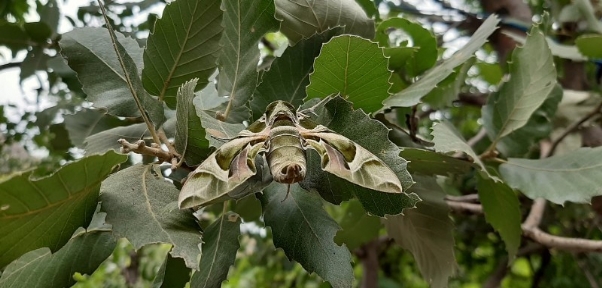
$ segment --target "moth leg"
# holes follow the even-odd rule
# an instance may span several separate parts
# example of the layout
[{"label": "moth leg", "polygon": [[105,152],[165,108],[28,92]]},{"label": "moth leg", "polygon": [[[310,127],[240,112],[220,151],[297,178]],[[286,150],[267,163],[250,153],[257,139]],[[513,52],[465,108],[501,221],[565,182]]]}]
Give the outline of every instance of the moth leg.
[{"label": "moth leg", "polygon": [[281,202],[281,203],[285,201],[288,197],[290,193],[290,184],[288,184],[287,187],[287,193],[285,197]]}]

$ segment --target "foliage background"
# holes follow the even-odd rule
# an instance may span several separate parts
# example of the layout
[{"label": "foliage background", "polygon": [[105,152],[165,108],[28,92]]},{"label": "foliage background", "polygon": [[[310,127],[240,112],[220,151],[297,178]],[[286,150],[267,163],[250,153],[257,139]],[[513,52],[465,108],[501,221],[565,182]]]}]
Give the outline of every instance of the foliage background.
[{"label": "foliage background", "polygon": [[[497,148],[503,156],[537,159],[542,150],[537,144],[540,139],[549,140],[555,155],[562,156],[582,146],[595,147],[601,144],[599,93],[598,51],[593,48],[601,32],[596,17],[602,8],[585,1],[532,1],[526,4],[521,1],[483,1],[419,1],[412,3],[389,1],[357,1],[366,13],[378,23],[374,38],[389,57],[389,69],[398,72],[388,80],[394,83],[389,92],[406,94],[398,99],[424,99],[425,105],[397,109],[395,118],[384,120],[393,129],[390,138],[399,137],[400,146],[417,146],[418,140],[433,141],[437,152],[465,150],[438,146],[454,138],[431,139],[431,126],[444,119],[461,134],[478,153],[489,151],[491,140],[500,138]],[[75,27],[99,27],[104,22],[95,3],[79,8],[76,17],[67,17],[63,11],[66,2],[18,0],[0,3],[0,42],[3,46],[1,72],[11,69],[19,70],[20,81],[37,81],[36,103],[27,108],[4,105],[0,108],[0,125],[2,141],[1,181],[17,181],[13,173],[35,168],[33,175],[45,175],[93,151],[99,139],[84,141],[87,137],[107,129],[141,123],[138,118],[105,119],[101,110],[88,110],[92,93],[80,84],[74,72],[60,59],[59,42],[69,40],[67,33],[58,33],[59,18]],[[453,211],[455,250],[459,273],[448,282],[451,287],[536,287],[599,287],[602,274],[600,253],[548,248],[522,235],[522,246],[513,248],[517,256],[508,267],[508,234],[494,232],[510,222],[507,218],[497,227],[487,215],[487,199],[478,187],[494,185],[479,177],[479,170],[459,164],[450,166],[463,172],[438,179],[439,184],[450,197],[479,194],[486,218],[470,209],[458,208],[448,201]],[[366,280],[375,275],[379,287],[427,287],[419,266],[410,253],[388,239],[383,229],[372,231],[368,238],[361,238],[367,227],[378,227],[378,218],[366,216],[356,200],[339,206],[324,203],[326,210],[343,228],[359,225],[356,234],[340,236],[353,253],[355,284],[370,287]],[[495,120],[486,120],[481,106],[498,102],[505,95],[515,95],[529,88],[511,85],[499,86],[505,74],[523,72],[538,74],[552,70],[525,65],[541,54],[536,45],[506,66],[518,41],[522,43],[533,19],[542,23],[540,29],[553,41],[546,42],[555,58],[539,62],[556,65],[562,97],[541,98],[542,103],[519,133],[504,139],[495,136],[503,133]],[[273,247],[271,231],[249,224],[244,227],[235,263],[224,286],[238,287],[327,286],[318,275],[307,273],[298,263],[289,261],[282,251]],[[165,257],[171,247],[167,244],[153,244],[142,247],[119,238],[110,257],[97,268],[75,276],[76,286],[143,287],[160,285],[165,267],[180,267],[169,271],[186,272],[178,258]],[[600,240],[600,199],[594,196],[592,205],[567,202],[564,206],[549,204],[541,226],[551,234]],[[144,44],[158,16],[147,11],[162,11],[163,3],[157,0],[148,0],[140,2],[107,1],[109,24],[129,38],[126,48]],[[502,20],[500,25],[507,33],[495,32],[476,54],[449,74],[426,72],[432,67],[444,67],[438,60],[449,57],[459,47],[471,46],[468,40],[489,13],[498,13]],[[288,44],[283,34],[260,34],[262,66],[273,62]],[[583,203],[596,194],[567,193],[572,186],[556,194],[520,195],[520,216],[525,220],[533,199],[540,196],[560,205],[574,194]],[[307,92],[309,98],[338,91],[316,84],[318,79],[334,79],[327,72],[316,69]],[[421,74],[427,79],[438,79],[424,95],[407,88]],[[574,182],[580,177],[597,179],[594,170],[592,175],[565,176],[559,185],[551,180],[552,187]],[[288,87],[260,86],[256,95],[271,95]],[[216,207],[200,225],[206,228],[219,217],[220,207]],[[313,46],[309,42],[288,48],[309,51],[321,47],[318,40]],[[267,103],[251,103],[254,119],[270,101],[259,98]],[[374,32],[360,27],[348,32],[370,38]],[[263,83],[278,83],[277,70],[272,74],[264,73]],[[87,118],[98,121],[94,127],[72,126]],[[260,215],[245,215],[246,207],[232,207],[246,219],[257,219]],[[149,163],[152,159],[134,159],[123,163],[121,170],[141,161]],[[588,155],[577,158],[578,165],[599,159]],[[387,99],[385,106],[414,106],[413,100],[407,105]],[[105,226],[87,227],[103,238]],[[256,86],[250,84],[239,91],[243,96]],[[187,75],[181,78],[187,81],[194,76],[206,79],[208,75]],[[257,209],[258,203],[247,201],[236,205],[249,205]],[[434,129],[433,135],[441,137],[447,131]],[[417,151],[401,152],[409,160]],[[394,20],[380,21],[400,16],[413,21]],[[175,82],[169,89],[175,90],[185,81]],[[493,199],[489,207],[495,206],[505,199]],[[110,137],[107,145],[120,146]],[[484,137],[483,124],[491,138]],[[407,35],[389,27],[402,28]],[[196,64],[212,66],[215,61]],[[513,186],[526,194],[527,188]],[[291,42],[302,40],[288,35]],[[381,108],[366,106],[365,111]],[[512,86],[518,91],[504,92]],[[141,136],[134,131],[132,140]],[[352,81],[367,80],[360,76]],[[149,91],[149,83],[142,84]]]}]

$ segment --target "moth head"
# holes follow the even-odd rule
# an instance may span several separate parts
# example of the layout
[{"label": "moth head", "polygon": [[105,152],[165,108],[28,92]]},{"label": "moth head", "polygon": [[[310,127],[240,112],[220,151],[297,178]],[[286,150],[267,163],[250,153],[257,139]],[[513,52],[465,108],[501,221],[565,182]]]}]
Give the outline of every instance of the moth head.
[{"label": "moth head", "polygon": [[283,101],[279,100],[274,102],[273,102],[267,106],[266,110],[265,115],[268,125],[272,125],[276,120],[281,120],[286,119],[292,121],[296,123],[297,121],[295,111],[295,107],[290,103]]},{"label": "moth head", "polygon": [[272,171],[276,175],[272,175],[275,181],[280,183],[291,184],[301,181],[305,178],[305,170],[302,166],[297,163],[291,163],[288,165],[284,166],[278,171]]}]

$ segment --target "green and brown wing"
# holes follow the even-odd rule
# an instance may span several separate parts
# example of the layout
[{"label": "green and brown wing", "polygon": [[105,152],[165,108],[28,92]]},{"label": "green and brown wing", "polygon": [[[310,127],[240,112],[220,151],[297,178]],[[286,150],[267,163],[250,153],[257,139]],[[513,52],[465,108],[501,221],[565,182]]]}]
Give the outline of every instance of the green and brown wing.
[{"label": "green and brown wing", "polygon": [[321,165],[323,170],[360,186],[379,191],[390,193],[402,193],[403,189],[397,176],[391,168],[380,159],[369,151],[358,144],[343,136],[329,130],[325,126],[318,125],[315,129],[301,131],[301,134],[305,139],[309,147],[317,151],[321,158]]},{"label": "green and brown wing", "polygon": [[[180,193],[178,202],[181,209],[199,206],[204,206],[223,201],[229,198],[241,198],[255,191],[254,189],[245,189],[244,185],[249,185],[248,180],[257,174],[256,159],[258,152],[262,149],[267,136],[263,134],[256,134],[237,138],[226,143],[219,148],[197,167],[197,169],[190,174],[183,187]],[[254,187],[251,183],[248,187]]]}]

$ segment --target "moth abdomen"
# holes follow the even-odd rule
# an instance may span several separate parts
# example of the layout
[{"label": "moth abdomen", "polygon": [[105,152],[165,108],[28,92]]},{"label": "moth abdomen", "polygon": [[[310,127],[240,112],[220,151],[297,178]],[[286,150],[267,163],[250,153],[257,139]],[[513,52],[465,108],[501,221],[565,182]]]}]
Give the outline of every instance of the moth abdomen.
[{"label": "moth abdomen", "polygon": [[302,140],[298,130],[293,126],[279,126],[274,128],[270,131],[269,144],[269,148],[267,152],[266,157],[273,179],[278,182],[283,183],[290,184],[298,182],[305,178],[306,170],[306,159],[305,150],[302,144]]}]

